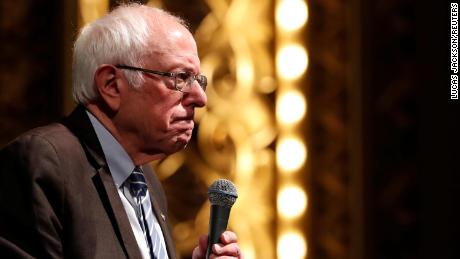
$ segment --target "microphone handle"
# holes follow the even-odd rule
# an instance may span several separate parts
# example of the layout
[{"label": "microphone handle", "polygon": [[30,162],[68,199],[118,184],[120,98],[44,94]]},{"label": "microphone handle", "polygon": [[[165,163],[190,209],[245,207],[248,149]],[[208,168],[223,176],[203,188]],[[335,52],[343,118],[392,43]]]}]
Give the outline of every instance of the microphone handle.
[{"label": "microphone handle", "polygon": [[220,237],[222,233],[226,230],[231,207],[228,207],[215,205],[211,205],[209,230],[208,243],[206,255],[206,259],[209,259],[212,249],[212,244],[220,243]]}]

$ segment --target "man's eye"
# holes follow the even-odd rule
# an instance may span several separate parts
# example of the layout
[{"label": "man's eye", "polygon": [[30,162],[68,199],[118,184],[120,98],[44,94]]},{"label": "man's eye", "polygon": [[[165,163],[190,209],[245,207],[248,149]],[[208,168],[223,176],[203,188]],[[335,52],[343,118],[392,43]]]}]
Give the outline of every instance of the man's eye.
[{"label": "man's eye", "polygon": [[183,81],[187,81],[189,79],[190,75],[190,73],[184,72],[179,72],[181,73],[177,73],[177,78]]}]

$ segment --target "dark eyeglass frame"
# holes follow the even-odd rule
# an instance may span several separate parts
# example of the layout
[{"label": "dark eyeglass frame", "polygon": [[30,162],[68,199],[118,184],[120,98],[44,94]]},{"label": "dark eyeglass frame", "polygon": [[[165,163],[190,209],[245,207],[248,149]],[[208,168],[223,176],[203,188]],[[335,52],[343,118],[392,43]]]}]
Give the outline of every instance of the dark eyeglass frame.
[{"label": "dark eyeglass frame", "polygon": [[[203,75],[194,75],[189,72],[166,72],[153,70],[142,68],[125,65],[118,64],[114,66],[120,69],[124,69],[144,72],[147,73],[174,78],[174,86],[175,90],[182,92],[186,86],[191,86],[195,80],[197,81],[203,91],[205,92],[207,87],[207,77]],[[180,80],[186,84],[181,84],[181,82],[177,82]]]}]

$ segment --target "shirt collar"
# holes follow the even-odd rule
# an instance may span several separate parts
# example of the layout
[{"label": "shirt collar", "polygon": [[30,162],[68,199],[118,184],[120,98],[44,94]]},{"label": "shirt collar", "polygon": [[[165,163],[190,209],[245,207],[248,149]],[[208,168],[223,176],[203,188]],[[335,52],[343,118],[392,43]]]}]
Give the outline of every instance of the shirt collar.
[{"label": "shirt collar", "polygon": [[88,111],[86,111],[100,143],[110,171],[114,180],[115,184],[119,189],[132,172],[135,166],[132,160],[124,149],[121,145],[105,127],[101,124],[97,118]]}]

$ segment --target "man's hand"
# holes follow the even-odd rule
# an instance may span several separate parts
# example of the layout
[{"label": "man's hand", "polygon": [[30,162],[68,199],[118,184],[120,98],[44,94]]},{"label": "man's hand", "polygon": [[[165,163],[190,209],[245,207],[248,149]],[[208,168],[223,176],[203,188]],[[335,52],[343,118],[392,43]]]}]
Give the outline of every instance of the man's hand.
[{"label": "man's hand", "polygon": [[[237,237],[235,233],[230,231],[225,231],[220,237],[221,243],[215,244],[212,247],[212,252],[209,259],[232,259],[230,258],[244,259],[244,256],[241,251],[237,243]],[[208,236],[204,235],[199,238],[198,246],[193,250],[192,259],[204,259],[206,255],[207,243]]]}]

